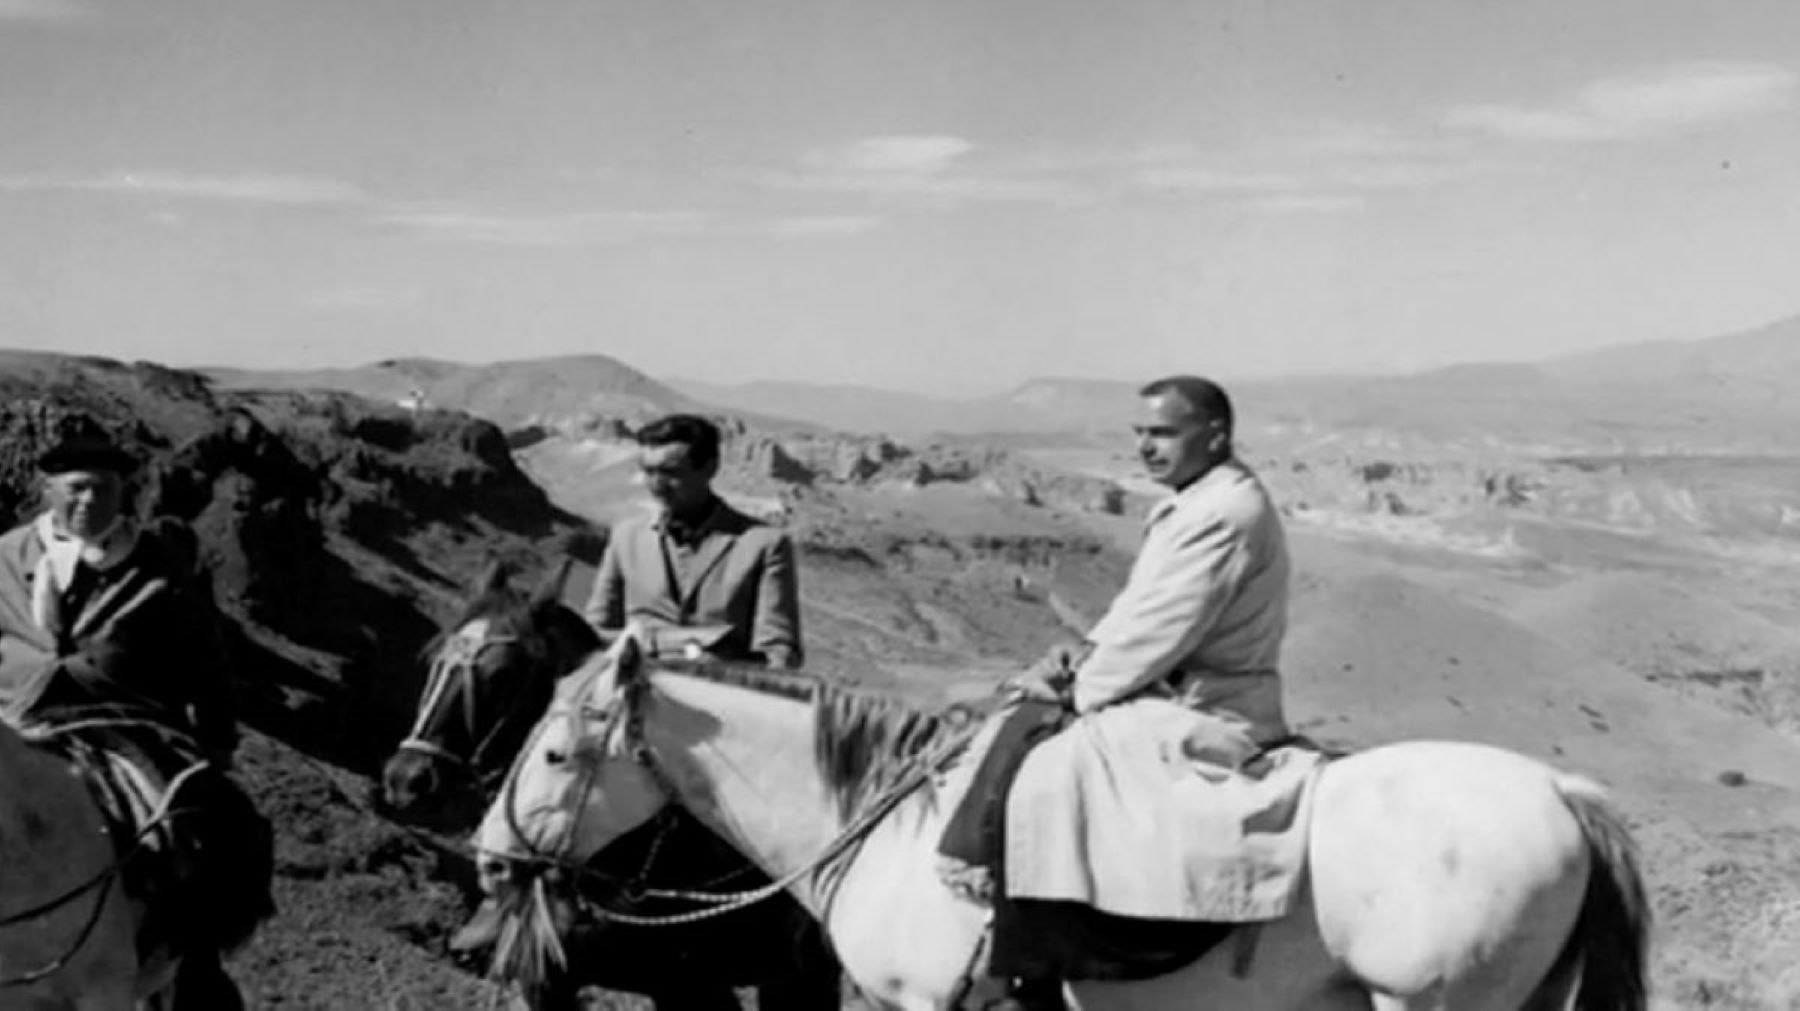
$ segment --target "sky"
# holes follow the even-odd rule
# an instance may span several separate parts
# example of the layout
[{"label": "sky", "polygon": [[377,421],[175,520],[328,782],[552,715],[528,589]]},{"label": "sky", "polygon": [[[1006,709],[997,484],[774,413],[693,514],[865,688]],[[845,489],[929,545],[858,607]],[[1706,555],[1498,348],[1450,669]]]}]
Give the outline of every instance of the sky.
[{"label": "sky", "polygon": [[473,362],[602,352],[663,378],[854,383],[938,393],[992,392],[1036,376],[1141,378],[1176,370],[1230,377],[1409,370],[1473,360],[1521,360],[1636,340],[1709,337],[1800,313],[1800,10],[1791,0],[1217,0],[1213,2],[1000,0],[0,0],[0,344],[192,365],[315,368],[415,355]]}]

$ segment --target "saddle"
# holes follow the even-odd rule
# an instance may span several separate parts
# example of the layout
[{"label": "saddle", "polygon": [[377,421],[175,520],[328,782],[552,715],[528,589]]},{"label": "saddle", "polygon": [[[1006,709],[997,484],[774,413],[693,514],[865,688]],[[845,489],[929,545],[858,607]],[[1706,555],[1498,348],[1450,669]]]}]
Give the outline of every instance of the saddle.
[{"label": "saddle", "polygon": [[[1237,934],[1239,971],[1246,971],[1255,936],[1253,921],[1211,921],[1122,916],[1076,901],[1006,895],[1006,840],[1008,806],[1015,782],[1033,749],[1064,730],[1076,717],[1057,703],[1023,700],[1006,710],[958,808],[950,817],[937,850],[947,861],[946,882],[995,910],[986,955],[986,975],[1003,979],[1045,980],[1142,980],[1179,970]],[[1261,767],[1277,752],[1291,748],[1335,757],[1308,739],[1293,735],[1246,759],[1246,771]]]},{"label": "saddle", "polygon": [[1081,903],[1011,897],[1006,894],[1004,866],[1007,799],[1013,782],[1031,749],[1064,728],[1074,716],[1058,703],[1025,699],[1008,711],[975,772],[967,795],[947,823],[938,853],[959,866],[952,887],[962,886],[993,907],[993,920],[988,946],[988,975],[1001,978],[1131,981],[1165,975],[1204,956],[1242,924],[1142,919],[1111,914]]},{"label": "saddle", "polygon": [[[660,659],[694,658],[717,653],[720,644],[734,632],[733,626],[724,624],[697,626],[670,624],[659,622],[643,622],[638,625],[640,641],[648,655]],[[625,629],[601,629],[600,634],[603,641],[611,644]]]}]

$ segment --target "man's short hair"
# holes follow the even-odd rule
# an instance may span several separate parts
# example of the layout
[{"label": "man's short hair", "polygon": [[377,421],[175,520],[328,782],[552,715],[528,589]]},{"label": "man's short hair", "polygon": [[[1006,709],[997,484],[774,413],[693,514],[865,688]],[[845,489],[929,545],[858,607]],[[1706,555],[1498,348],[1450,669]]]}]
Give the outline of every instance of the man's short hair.
[{"label": "man's short hair", "polygon": [[1235,421],[1233,405],[1228,395],[1220,385],[1208,379],[1191,375],[1178,375],[1157,379],[1140,388],[1139,396],[1150,397],[1173,393],[1185,400],[1193,413],[1203,419],[1218,421],[1228,438],[1232,434]]},{"label": "man's short hair", "polygon": [[653,421],[637,431],[636,440],[640,446],[652,447],[681,443],[689,448],[689,458],[694,465],[704,467],[716,462],[720,457],[721,432],[718,426],[706,418],[691,414],[672,414]]}]

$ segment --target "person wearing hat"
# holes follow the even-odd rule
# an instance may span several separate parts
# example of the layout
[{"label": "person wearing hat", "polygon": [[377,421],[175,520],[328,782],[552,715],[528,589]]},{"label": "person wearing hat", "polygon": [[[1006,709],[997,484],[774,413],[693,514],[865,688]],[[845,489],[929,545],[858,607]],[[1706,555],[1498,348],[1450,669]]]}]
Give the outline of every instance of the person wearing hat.
[{"label": "person wearing hat", "polygon": [[236,744],[233,694],[226,666],[206,633],[216,626],[208,588],[196,581],[192,548],[169,529],[143,529],[128,513],[128,481],[138,462],[91,420],[78,414],[38,458],[44,510],[0,538],[0,712],[15,722],[40,709],[90,702],[129,702],[164,711],[176,725],[192,734],[215,761],[227,761]]},{"label": "person wearing hat", "polygon": [[[108,713],[127,712],[192,740],[193,750],[167,752],[166,734],[89,740],[88,745],[110,755],[103,762],[128,761],[166,785],[173,774],[201,759],[210,764],[204,775],[189,776],[181,786],[184,817],[167,825],[173,838],[200,841],[199,878],[240,893],[230,914],[193,897],[202,886],[172,893],[149,908],[167,924],[190,913],[183,926],[169,926],[183,955],[175,999],[180,1008],[234,1009],[243,1005],[235,985],[221,967],[219,951],[245,940],[252,925],[273,910],[266,897],[267,824],[227,774],[237,739],[231,683],[209,585],[200,576],[191,533],[180,527],[139,525],[130,514],[129,482],[138,462],[90,418],[79,414],[63,424],[48,449],[38,457],[43,509],[0,537],[0,717],[15,725],[57,725],[103,706]],[[228,941],[211,936],[214,929],[232,932]]]}]

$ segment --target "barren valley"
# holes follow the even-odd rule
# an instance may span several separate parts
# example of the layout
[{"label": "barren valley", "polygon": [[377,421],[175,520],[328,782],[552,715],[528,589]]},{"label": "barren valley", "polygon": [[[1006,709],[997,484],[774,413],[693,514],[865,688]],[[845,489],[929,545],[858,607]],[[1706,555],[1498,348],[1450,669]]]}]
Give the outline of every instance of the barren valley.
[{"label": "barren valley", "polygon": [[[855,425],[853,392],[796,385],[718,389],[658,381],[606,357],[484,366],[406,360],[326,373],[190,372],[41,354],[0,359],[10,451],[0,462],[0,507],[23,508],[28,446],[45,414],[80,406],[127,428],[156,459],[151,505],[195,524],[240,639],[254,730],[241,770],[280,827],[280,916],[234,965],[258,1008],[484,1007],[497,993],[444,949],[468,899],[467,867],[455,849],[382,823],[363,803],[374,764],[398,737],[422,673],[415,653],[492,552],[541,568],[569,551],[591,565],[594,531],[644,505],[634,482],[629,429],[656,411],[699,408],[724,419],[731,434],[723,492],[744,507],[788,526],[801,543],[805,626],[814,665],[943,697],[980,689],[1097,617],[1122,581],[1150,490],[1137,476],[1126,430],[1131,384],[1045,380],[1008,396],[950,406],[900,393],[869,400],[871,424]],[[1787,455],[1792,410],[1777,393],[1800,379],[1800,327],[1618,354],[1628,370],[1592,356],[1535,367],[1482,367],[1413,377],[1237,383],[1243,455],[1266,479],[1288,517],[1297,569],[1286,669],[1296,725],[1335,745],[1441,737],[1499,742],[1593,776],[1612,788],[1641,840],[1657,906],[1656,1008],[1789,1008],[1800,1000],[1800,630],[1800,457]],[[314,574],[300,586],[271,576],[290,569]]]}]

